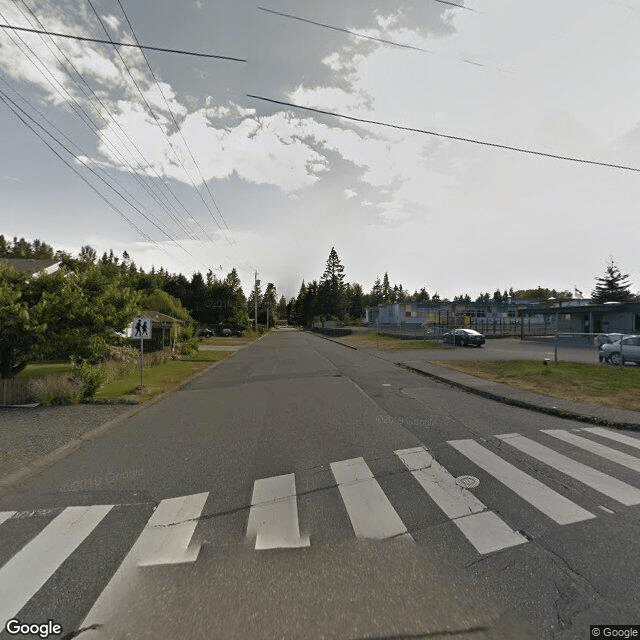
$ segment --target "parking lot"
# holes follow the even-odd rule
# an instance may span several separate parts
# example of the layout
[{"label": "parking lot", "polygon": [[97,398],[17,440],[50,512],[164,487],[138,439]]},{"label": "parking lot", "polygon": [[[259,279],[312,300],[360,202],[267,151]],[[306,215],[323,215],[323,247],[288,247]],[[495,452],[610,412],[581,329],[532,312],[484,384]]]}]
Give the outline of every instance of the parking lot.
[{"label": "parking lot", "polygon": [[[535,339],[523,340],[516,338],[487,339],[485,345],[481,347],[464,347],[460,346],[429,350],[421,349],[403,349],[401,359],[398,352],[388,353],[387,357],[391,356],[398,360],[406,362],[417,360],[536,360],[542,361],[546,358],[554,359],[554,337],[544,338],[540,337]],[[598,349],[594,346],[576,346],[575,342],[566,341],[561,339],[558,344],[558,360],[562,361],[598,364]]]}]

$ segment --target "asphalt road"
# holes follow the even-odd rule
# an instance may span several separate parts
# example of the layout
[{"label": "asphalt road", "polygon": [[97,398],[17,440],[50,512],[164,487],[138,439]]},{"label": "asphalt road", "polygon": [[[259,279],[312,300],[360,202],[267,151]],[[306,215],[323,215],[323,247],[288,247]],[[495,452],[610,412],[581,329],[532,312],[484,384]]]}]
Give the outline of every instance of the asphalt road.
[{"label": "asphalt road", "polygon": [[[57,636],[122,640],[154,638],[261,639],[506,638],[589,638],[589,625],[640,623],[640,437],[626,433],[627,441],[613,440],[610,432],[585,431],[585,425],[505,406],[420,377],[366,352],[352,350],[307,333],[282,329],[239,351],[180,390],[145,408],[0,498],[0,618],[39,623],[51,620],[64,628]],[[463,476],[476,487],[462,491]],[[3,632],[0,637],[37,637]]]}]

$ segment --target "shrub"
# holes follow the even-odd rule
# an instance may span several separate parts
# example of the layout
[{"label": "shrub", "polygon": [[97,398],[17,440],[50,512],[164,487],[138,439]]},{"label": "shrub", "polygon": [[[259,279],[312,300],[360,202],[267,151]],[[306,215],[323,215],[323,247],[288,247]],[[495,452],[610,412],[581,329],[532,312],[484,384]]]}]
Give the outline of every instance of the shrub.
[{"label": "shrub", "polygon": [[83,398],[92,397],[104,383],[106,379],[106,368],[102,365],[91,365],[88,361],[72,357],[72,378],[80,384],[82,388],[82,394]]},{"label": "shrub", "polygon": [[44,406],[57,405],[77,404],[83,399],[83,387],[82,383],[66,374],[47,376],[33,379],[31,383],[31,390],[35,401]]},{"label": "shrub", "polygon": [[181,344],[181,355],[186,356],[192,355],[198,351],[198,345],[195,339],[190,340],[186,341]]}]

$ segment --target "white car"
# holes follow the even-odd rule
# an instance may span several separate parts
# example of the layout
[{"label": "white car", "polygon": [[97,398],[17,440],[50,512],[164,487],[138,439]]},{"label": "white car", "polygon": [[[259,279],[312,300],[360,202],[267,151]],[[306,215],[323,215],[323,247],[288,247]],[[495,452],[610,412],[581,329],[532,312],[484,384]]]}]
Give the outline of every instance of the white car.
[{"label": "white car", "polygon": [[634,335],[632,336],[627,336],[615,342],[603,345],[600,350],[599,357],[600,362],[606,362],[618,365],[627,362],[632,362],[640,364],[640,336]]}]

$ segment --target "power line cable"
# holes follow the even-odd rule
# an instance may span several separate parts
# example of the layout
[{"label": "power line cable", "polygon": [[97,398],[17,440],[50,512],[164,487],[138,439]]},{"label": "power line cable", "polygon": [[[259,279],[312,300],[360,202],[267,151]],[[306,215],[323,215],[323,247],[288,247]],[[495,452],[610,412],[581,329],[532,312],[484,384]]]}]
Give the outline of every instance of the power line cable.
[{"label": "power line cable", "polygon": [[475,12],[475,9],[451,2],[447,0],[434,0],[432,1],[458,8],[463,9],[470,11]]},{"label": "power line cable", "polygon": [[[21,50],[32,63],[48,81],[65,102],[71,102],[75,105],[74,110],[79,115],[78,110],[86,117],[80,117],[93,133],[97,134],[113,152],[114,156],[118,158],[122,165],[128,166],[131,170],[134,177],[152,197],[155,193],[138,174],[135,168],[120,152],[99,128],[85,109],[53,75],[47,70],[49,74],[63,90],[67,97],[56,87],[50,81],[36,64],[15,41],[11,35],[7,34],[9,37]],[[163,207],[178,226],[189,237],[193,240],[197,240],[197,238],[191,234],[190,230],[176,217],[168,206],[156,196],[154,199]],[[84,82],[91,92],[105,109],[111,115],[100,99],[86,82],[80,73],[62,50],[54,44],[77,74]],[[41,36],[46,46],[67,74],[76,85],[81,87],[76,80],[61,61],[51,49],[48,44],[44,39],[44,36]],[[27,43],[18,35],[19,39],[29,51],[38,61],[42,67],[46,69],[46,65]],[[102,119],[106,124],[106,119],[94,105],[92,105]],[[84,90],[82,90],[90,105],[92,101]],[[149,214],[157,220],[149,210],[136,200]],[[29,19],[20,8],[18,8],[27,20]],[[149,164],[143,156],[142,156],[145,163]],[[34,16],[37,21],[37,16],[31,12]],[[31,9],[24,3],[28,10]],[[24,96],[20,96],[25,100]],[[129,195],[135,199],[130,193]],[[121,190],[124,187],[120,186]],[[67,136],[64,137],[69,140]]]},{"label": "power line cable", "polygon": [[[87,157],[88,154],[72,140],[38,109],[21,93],[4,78],[0,75],[0,81],[18,96],[52,128],[72,146],[84,156]],[[102,180],[105,181],[105,176],[107,181],[111,180],[135,202],[138,206],[143,206],[133,195],[116,180],[111,178],[104,170],[99,169],[103,175]],[[51,135],[50,131],[46,131],[42,125],[38,124],[50,136],[69,153],[72,153],[69,148],[61,144],[59,140],[55,138]],[[29,115],[22,108],[18,107],[16,102],[11,102],[35,123],[36,119]],[[73,153],[74,157],[78,159],[78,153]],[[96,171],[94,175],[98,175]],[[85,166],[85,163],[81,163]],[[165,230],[167,236],[168,234]]]},{"label": "power line cable", "polygon": [[[304,18],[291,14],[277,11],[262,7],[258,7],[259,10],[282,17],[310,24],[316,26],[352,35],[361,38],[374,41],[393,46],[417,51],[434,55],[443,55],[431,50],[415,46],[405,44],[390,40],[367,35],[359,32],[336,26]],[[515,72],[495,66],[481,63],[466,58],[454,56],[452,59],[478,67],[491,68],[501,72],[511,74]],[[452,5],[457,6],[466,9],[460,5]],[[448,2],[444,4],[454,4]]]},{"label": "power line cable", "polygon": [[[140,149],[120,124],[102,100],[95,92],[61,47],[53,39],[49,38],[53,44],[89,91],[94,100],[100,105],[109,118],[126,139],[130,146],[136,151],[142,162],[143,169],[149,168],[163,183],[173,197],[177,199],[150,162],[146,158]],[[129,167],[137,181],[158,204],[166,211],[169,216],[186,235],[192,239],[197,240],[186,224],[173,211],[165,194],[162,199],[156,189],[152,188],[143,178],[146,174],[139,175],[137,169],[130,161],[126,160],[124,155],[120,155],[119,159],[122,164]],[[87,100],[93,107],[106,125],[108,120],[95,105],[82,86],[78,84],[77,80],[68,70],[62,62],[58,59],[61,66],[80,89]],[[27,4],[25,0],[21,0],[22,3],[40,26],[44,26],[32,10]],[[125,150],[129,153],[126,142],[114,128],[114,132],[122,143]],[[30,24],[31,22],[20,7],[17,7]],[[40,36],[50,50],[44,36]],[[17,6],[19,0],[13,0]],[[99,136],[100,131],[96,130]]]},{"label": "power line cable", "polygon": [[[37,127],[70,155],[76,162],[81,164],[91,173],[102,182],[140,215],[149,222],[178,247],[192,257],[195,257],[189,251],[174,239],[163,229],[159,226],[133,203],[119,191],[106,179],[102,176],[90,166],[80,157],[76,154],[29,114],[13,100],[0,88],[0,96],[6,104],[8,104],[14,113],[16,109],[33,124]],[[20,119],[24,122],[24,118]]]},{"label": "power line cable", "polygon": [[398,130],[423,134],[457,141],[533,155],[567,161],[636,172],[640,172],[640,167],[636,167],[624,165],[549,153],[527,148],[508,145],[459,136],[423,129],[350,116],[336,112],[314,108],[251,94],[245,94],[250,98],[270,103],[356,122],[375,125]]},{"label": "power line cable", "polygon": [[151,238],[134,223],[117,207],[113,204],[84,176],[70,163],[41,135],[21,116],[17,109],[12,106],[11,102],[0,88],[0,98],[19,120],[33,132],[57,157],[75,173],[113,210],[117,213],[138,233],[146,240],[156,244]]},{"label": "power line cable", "polygon": [[[78,161],[115,192],[148,221],[150,222],[180,248],[193,257],[191,253],[183,247],[164,229],[159,226],[161,222],[124,187],[119,183],[117,179],[110,177],[103,169],[99,168],[101,174],[97,172],[69,150],[69,149],[58,140],[54,138],[58,144],[75,157]],[[44,77],[63,100],[68,103],[75,102],[75,108],[73,109],[77,115],[80,115],[79,111],[85,116],[80,118],[93,133],[101,133],[86,111],[69,93],[66,89],[47,68],[38,55],[24,41],[18,34],[17,37],[37,60],[39,64],[43,67],[56,82],[66,94],[68,98],[58,89],[44,73],[29,54],[25,53],[24,49],[16,42],[11,34],[7,34],[11,40]],[[32,105],[14,88],[5,80],[2,81],[8,86],[26,102],[35,111],[43,115]],[[128,197],[136,203],[136,206],[128,199],[123,196],[118,189],[114,188],[111,182],[115,182],[119,189],[127,194]],[[68,136],[61,134],[78,149],[78,145],[72,142]],[[32,116],[28,116],[25,111],[25,115],[29,117],[41,127]],[[146,211],[148,215],[142,212],[140,207]],[[89,157],[86,153],[81,150],[84,156]],[[56,130],[62,133],[58,128],[53,125]],[[107,139],[103,137],[107,143],[111,143]],[[46,121],[52,124],[46,117]],[[46,133],[51,134],[43,128]],[[106,178],[101,175],[103,172]]]},{"label": "power line cable", "polygon": [[376,37],[364,34],[344,28],[315,21],[290,14],[258,6],[258,9],[264,12],[310,24],[328,29],[345,33],[356,36],[361,38],[370,40],[397,47],[429,53],[434,53],[426,49]]},{"label": "power line cable", "polygon": [[0,24],[0,28],[27,32],[65,38],[80,41],[92,42],[102,44],[113,45],[117,47],[128,47],[137,48],[143,50],[149,50],[215,59],[246,63],[247,59],[243,58],[181,50],[129,43],[113,41],[62,33],[42,29],[28,28],[6,23]]},{"label": "power line cable", "polygon": [[[185,147],[186,148],[213,203],[228,232],[231,232],[214,197],[195,157],[183,134],[182,130],[178,124],[164,92],[155,74],[145,53],[141,49],[141,53],[160,93],[171,116],[173,123],[181,138]],[[136,43],[138,43],[138,39],[131,22],[122,4],[121,0],[117,0],[118,3]],[[213,212],[209,211],[214,219]]]},{"label": "power line cable", "polygon": [[[131,72],[129,66],[126,62],[118,49],[114,46],[116,52],[143,101],[157,125],[165,137],[175,157],[178,161],[205,206],[213,216],[211,209],[201,193],[176,150],[167,133],[163,127],[154,111]],[[92,0],[86,0],[93,11],[107,38],[112,39],[102,19],[96,10]],[[214,217],[217,225],[222,232],[222,228],[219,223]],[[205,234],[206,232],[197,220],[196,222],[202,229]]]}]

